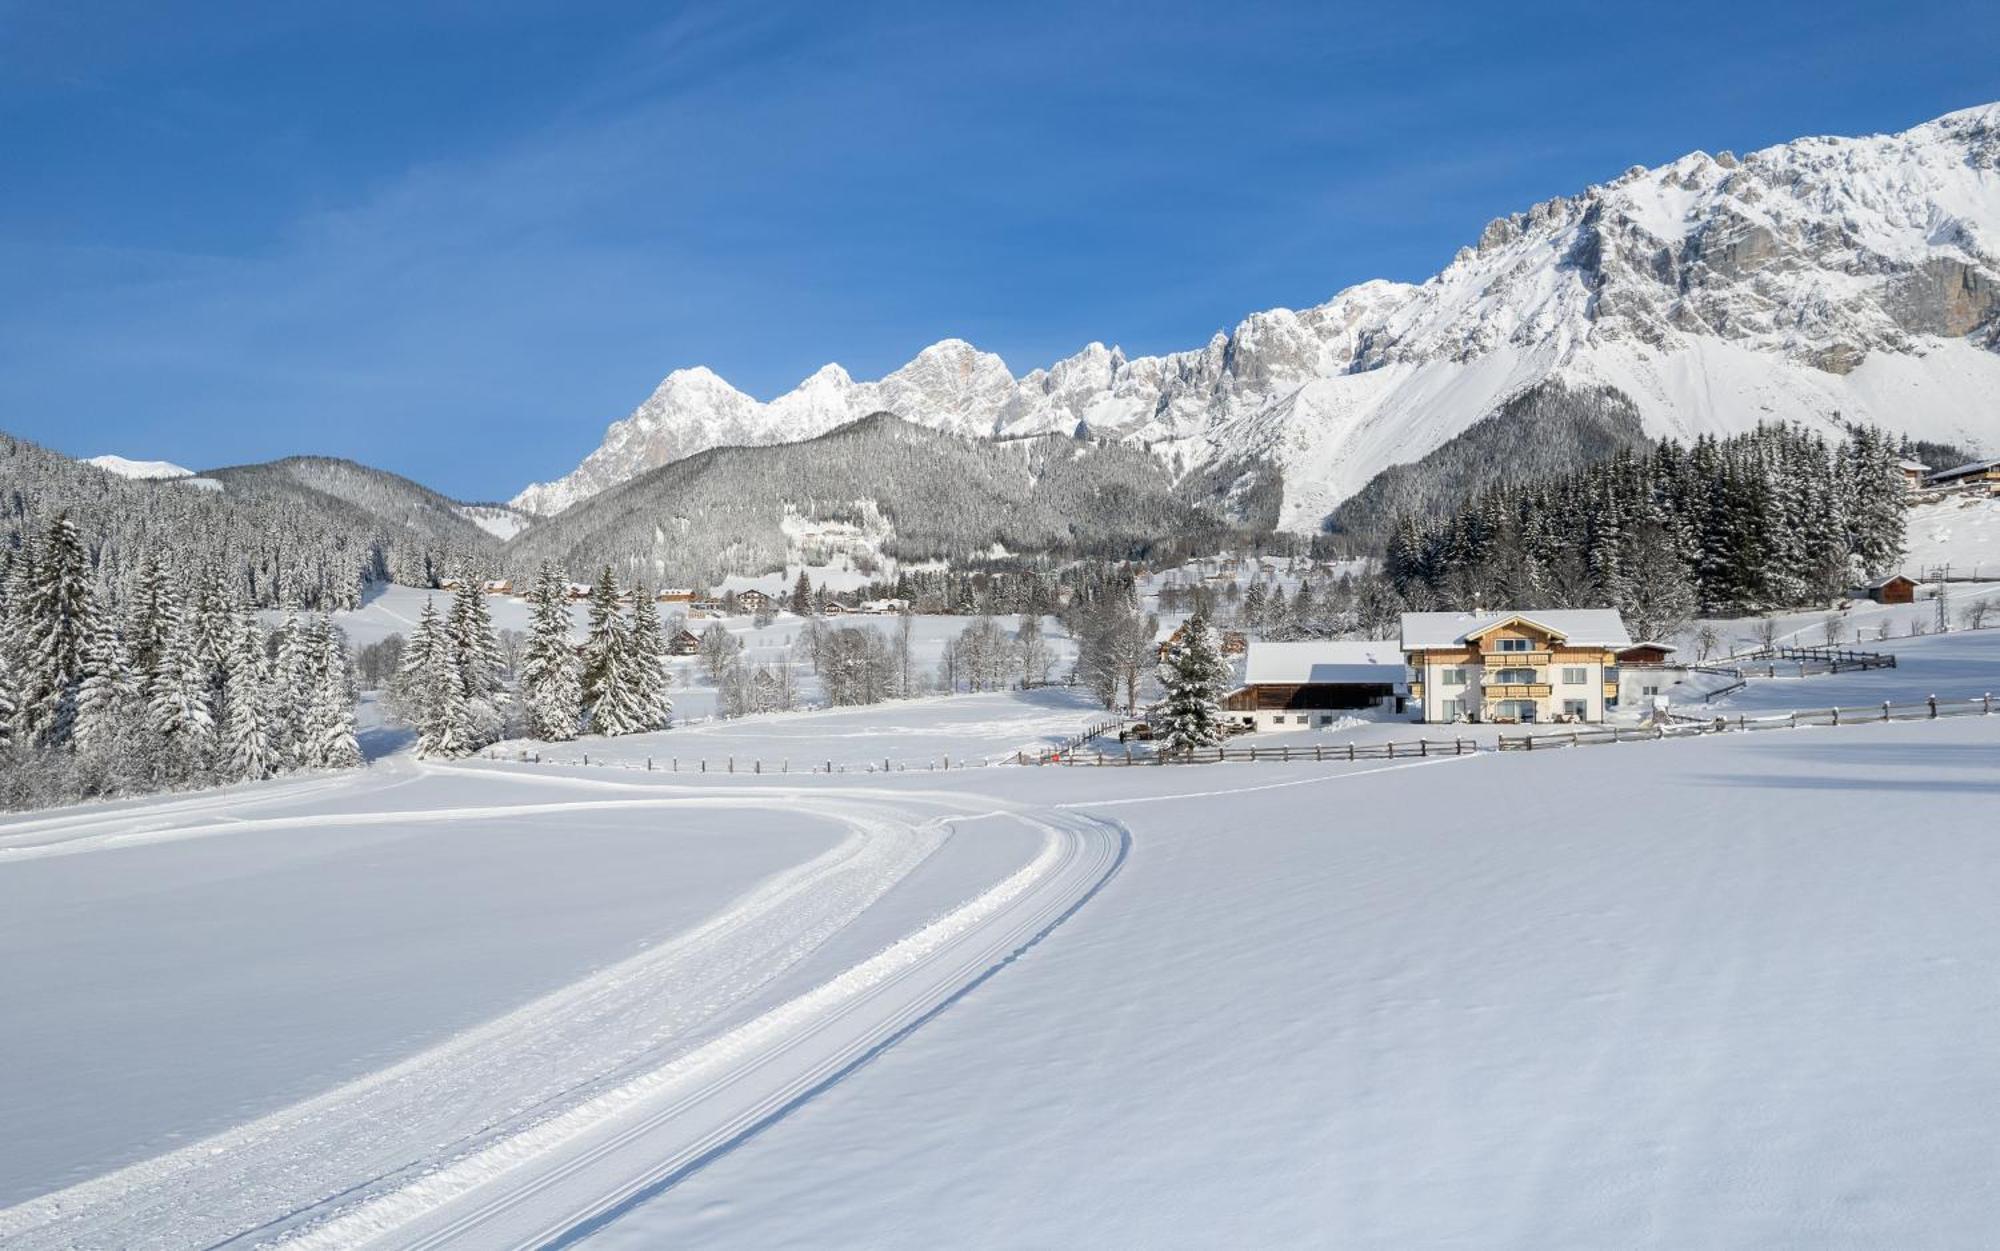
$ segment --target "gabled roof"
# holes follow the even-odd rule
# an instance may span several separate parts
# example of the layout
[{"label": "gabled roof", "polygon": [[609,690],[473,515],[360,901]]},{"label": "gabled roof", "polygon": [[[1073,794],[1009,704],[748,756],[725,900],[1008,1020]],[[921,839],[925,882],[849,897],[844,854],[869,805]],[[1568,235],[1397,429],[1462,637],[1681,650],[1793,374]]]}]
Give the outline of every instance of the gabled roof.
[{"label": "gabled roof", "polygon": [[1917,580],[1901,573],[1896,573],[1872,580],[1863,585],[1869,590],[1878,589],[1896,582],[1908,582],[1914,585],[1920,585]]},{"label": "gabled roof", "polygon": [[1676,645],[1654,640],[1641,640],[1633,643],[1627,648],[1621,650],[1651,649],[1669,653],[1679,650]]},{"label": "gabled roof", "polygon": [[1936,471],[1929,476],[1934,481],[1967,475],[2000,466],[2000,459],[1990,459],[1970,462],[1953,467]]},{"label": "gabled roof", "polygon": [[1519,621],[1539,628],[1572,646],[1627,648],[1633,643],[1619,613],[1612,609],[1537,609],[1470,613],[1448,612],[1418,612],[1401,614],[1401,641],[1404,649],[1462,647],[1477,637],[1509,622]]},{"label": "gabled roof", "polygon": [[1254,639],[1249,645],[1244,681],[1245,685],[1402,685],[1406,679],[1406,663],[1401,649],[1391,641],[1326,641],[1270,642]]},{"label": "gabled roof", "polygon": [[1905,458],[1898,461],[1899,469],[1923,472],[1930,470],[1931,466],[1912,459]]}]

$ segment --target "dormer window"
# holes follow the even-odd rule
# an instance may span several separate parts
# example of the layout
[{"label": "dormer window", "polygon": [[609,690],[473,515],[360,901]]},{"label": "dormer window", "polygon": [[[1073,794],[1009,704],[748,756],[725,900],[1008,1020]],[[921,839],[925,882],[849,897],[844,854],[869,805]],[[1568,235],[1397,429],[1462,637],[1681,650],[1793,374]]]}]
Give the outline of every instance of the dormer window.
[{"label": "dormer window", "polygon": [[1496,641],[1496,650],[1500,652],[1526,652],[1531,650],[1531,641],[1523,638],[1501,638]]}]

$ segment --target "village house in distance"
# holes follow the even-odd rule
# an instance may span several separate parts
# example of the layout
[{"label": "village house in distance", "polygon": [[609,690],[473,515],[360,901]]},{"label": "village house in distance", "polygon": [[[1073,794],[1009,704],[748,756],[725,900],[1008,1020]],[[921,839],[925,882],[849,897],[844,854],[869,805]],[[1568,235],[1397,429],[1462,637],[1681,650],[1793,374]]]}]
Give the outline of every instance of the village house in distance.
[{"label": "village house in distance", "polygon": [[1634,645],[1619,614],[1610,608],[1465,613],[1449,612],[1405,613],[1401,619],[1401,645],[1413,672],[1412,695],[1422,702],[1422,720],[1433,724],[1464,720],[1515,722],[1602,722],[1607,704],[1618,701],[1617,655]]}]

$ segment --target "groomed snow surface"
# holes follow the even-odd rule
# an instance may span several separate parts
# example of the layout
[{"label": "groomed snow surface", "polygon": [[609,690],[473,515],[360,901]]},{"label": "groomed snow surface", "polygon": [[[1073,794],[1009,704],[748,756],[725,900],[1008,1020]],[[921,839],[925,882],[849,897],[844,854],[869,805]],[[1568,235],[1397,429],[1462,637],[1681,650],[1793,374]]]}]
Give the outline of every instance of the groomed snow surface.
[{"label": "groomed snow surface", "polygon": [[[2000,853],[1984,836],[2000,789],[2000,716],[1384,763],[694,776],[543,764],[378,762],[366,772],[0,822],[0,1003],[0,1244],[13,1247],[424,1246],[1957,1246],[1982,1245],[1999,1217],[1995,967]],[[1750,685],[1735,698],[1808,707],[1977,693],[2000,671],[2000,630],[1891,641],[1900,669]],[[968,723],[1044,716],[1034,700],[987,696],[876,709],[883,729],[933,753]]]}]

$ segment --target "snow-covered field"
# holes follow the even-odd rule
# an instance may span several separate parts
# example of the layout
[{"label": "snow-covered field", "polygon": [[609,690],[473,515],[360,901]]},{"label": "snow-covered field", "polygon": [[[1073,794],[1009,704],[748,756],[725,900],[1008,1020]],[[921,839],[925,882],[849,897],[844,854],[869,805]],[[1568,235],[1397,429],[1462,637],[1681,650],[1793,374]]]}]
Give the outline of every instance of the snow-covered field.
[{"label": "snow-covered field", "polygon": [[[307,1246],[1788,1246],[1981,1245],[1999,1217],[1994,996],[2000,854],[1981,839],[2000,789],[2000,716],[1384,763],[759,775],[384,759],[366,772],[0,821],[0,1204],[0,1244],[17,1247],[253,1245],[291,1236]],[[715,732],[904,745],[912,759],[1014,740],[1038,717],[1088,716],[1045,693],[907,703],[667,732],[681,744]],[[1918,698],[1935,685],[1995,686],[2000,630],[1897,641],[1899,669],[1749,686],[1740,707],[1808,690],[1797,706]]]}]

